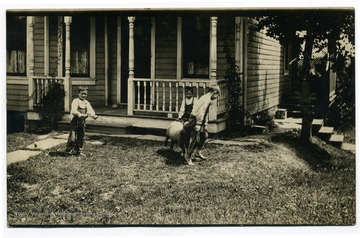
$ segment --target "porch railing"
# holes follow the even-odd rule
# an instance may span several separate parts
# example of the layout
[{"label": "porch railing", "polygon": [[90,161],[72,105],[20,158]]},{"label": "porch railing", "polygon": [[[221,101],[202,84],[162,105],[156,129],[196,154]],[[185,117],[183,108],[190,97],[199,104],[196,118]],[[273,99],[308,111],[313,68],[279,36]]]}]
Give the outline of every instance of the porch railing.
[{"label": "porch railing", "polygon": [[[52,84],[57,83],[62,84],[64,87],[65,92],[69,92],[69,88],[70,86],[69,81],[68,79],[67,81],[65,77],[58,77],[36,76],[32,76],[34,77],[29,77],[29,109],[32,110],[38,106],[41,106],[41,99],[45,96],[49,89]],[[66,93],[64,101],[64,109],[65,111],[69,111],[69,93]]]},{"label": "porch railing", "polygon": [[[181,81],[174,79],[155,79],[155,80],[144,78],[135,78],[133,81],[133,112],[146,112],[167,114],[170,117],[174,117],[179,111],[183,98],[185,98],[185,87],[189,86],[193,88],[193,95],[198,98],[207,93],[210,84],[209,80],[204,80],[200,79],[182,80]],[[217,115],[221,114],[227,111],[228,94],[227,83],[224,79],[223,81],[218,81],[218,84],[221,89],[221,93],[217,101]]]}]

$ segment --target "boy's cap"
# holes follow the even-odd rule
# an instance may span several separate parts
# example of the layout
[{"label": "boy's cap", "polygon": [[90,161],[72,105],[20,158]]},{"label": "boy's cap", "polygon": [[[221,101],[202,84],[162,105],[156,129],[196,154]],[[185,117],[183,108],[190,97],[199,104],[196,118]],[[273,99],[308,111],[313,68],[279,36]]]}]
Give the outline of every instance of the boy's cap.
[{"label": "boy's cap", "polygon": [[212,85],[209,87],[209,91],[218,91],[216,92],[220,93],[220,87],[217,85]]},{"label": "boy's cap", "polygon": [[88,88],[84,86],[79,86],[78,91],[79,93],[84,91],[88,91]]},{"label": "boy's cap", "polygon": [[188,92],[189,91],[193,92],[193,88],[189,86],[186,86],[185,88],[185,92]]}]

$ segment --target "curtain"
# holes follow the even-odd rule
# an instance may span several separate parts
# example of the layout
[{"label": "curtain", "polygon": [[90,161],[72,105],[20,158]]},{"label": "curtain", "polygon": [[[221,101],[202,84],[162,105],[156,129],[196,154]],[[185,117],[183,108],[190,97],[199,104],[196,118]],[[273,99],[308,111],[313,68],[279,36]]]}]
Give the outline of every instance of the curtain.
[{"label": "curtain", "polygon": [[26,66],[25,53],[23,50],[11,50],[9,54],[8,55],[7,73],[20,74],[24,74],[26,70]]}]

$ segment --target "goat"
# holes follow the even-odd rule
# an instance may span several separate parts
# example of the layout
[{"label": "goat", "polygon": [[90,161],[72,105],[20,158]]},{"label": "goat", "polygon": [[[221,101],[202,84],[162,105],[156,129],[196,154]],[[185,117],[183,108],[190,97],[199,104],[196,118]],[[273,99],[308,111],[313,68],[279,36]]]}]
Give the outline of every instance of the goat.
[{"label": "goat", "polygon": [[182,155],[185,156],[187,147],[188,147],[188,140],[185,132],[183,123],[182,123],[179,121],[175,121],[171,123],[167,129],[166,133],[165,146],[167,146],[169,138],[170,140],[170,149],[173,150],[174,146],[174,144],[176,144],[180,147],[182,151]]}]

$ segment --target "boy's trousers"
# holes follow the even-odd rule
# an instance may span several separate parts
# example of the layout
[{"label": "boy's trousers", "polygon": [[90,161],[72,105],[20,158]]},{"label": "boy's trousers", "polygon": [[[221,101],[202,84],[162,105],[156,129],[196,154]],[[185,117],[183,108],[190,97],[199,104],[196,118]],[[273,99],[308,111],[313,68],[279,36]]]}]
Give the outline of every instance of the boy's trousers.
[{"label": "boy's trousers", "polygon": [[66,152],[73,153],[81,152],[82,151],[84,146],[85,126],[85,117],[74,117],[71,122],[69,137],[67,142],[66,151]]}]

